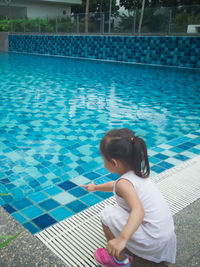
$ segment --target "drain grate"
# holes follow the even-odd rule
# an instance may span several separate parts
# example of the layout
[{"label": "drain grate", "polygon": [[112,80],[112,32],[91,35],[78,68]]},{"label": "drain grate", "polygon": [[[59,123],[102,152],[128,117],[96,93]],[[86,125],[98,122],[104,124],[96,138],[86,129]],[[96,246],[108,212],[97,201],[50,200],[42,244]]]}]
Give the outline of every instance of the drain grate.
[{"label": "drain grate", "polygon": [[[93,267],[97,266],[93,258],[93,253],[96,248],[105,246],[106,241],[102,231],[100,220],[100,213],[104,206],[108,204],[116,204],[114,197],[112,197],[93,206],[82,212],[71,217],[48,228],[35,235],[60,258],[65,263],[67,267]],[[200,197],[200,156],[195,158],[153,177],[153,179],[165,197],[173,214],[177,213]]]}]

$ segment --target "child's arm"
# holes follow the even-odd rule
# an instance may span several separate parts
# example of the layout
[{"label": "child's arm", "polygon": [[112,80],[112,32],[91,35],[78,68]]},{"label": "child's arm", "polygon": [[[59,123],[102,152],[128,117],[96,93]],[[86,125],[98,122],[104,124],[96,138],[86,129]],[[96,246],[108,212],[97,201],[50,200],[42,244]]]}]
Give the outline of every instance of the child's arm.
[{"label": "child's arm", "polygon": [[142,205],[139,199],[135,189],[131,183],[127,180],[122,178],[118,181],[116,189],[116,193],[125,200],[131,210],[126,224],[123,229],[116,238],[113,239],[109,241],[107,245],[107,249],[109,254],[115,257],[119,257],[119,256],[122,251],[126,246],[127,241],[131,238],[134,233],[138,228],[142,222],[144,217],[144,210]]},{"label": "child's arm", "polygon": [[85,185],[81,185],[86,188],[86,190],[90,192],[97,191],[112,192],[113,192],[114,183],[116,182],[112,181],[110,182],[108,182],[103,184],[95,185],[94,182],[89,183],[91,184]]}]

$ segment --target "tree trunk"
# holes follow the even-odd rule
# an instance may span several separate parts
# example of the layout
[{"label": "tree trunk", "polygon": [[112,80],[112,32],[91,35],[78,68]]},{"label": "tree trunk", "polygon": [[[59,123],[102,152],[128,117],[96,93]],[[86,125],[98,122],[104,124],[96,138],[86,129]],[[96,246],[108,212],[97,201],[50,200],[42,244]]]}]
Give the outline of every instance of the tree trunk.
[{"label": "tree trunk", "polygon": [[85,16],[85,33],[88,33],[88,19],[89,5],[89,0],[86,0]]},{"label": "tree trunk", "polygon": [[142,1],[142,6],[140,18],[138,30],[138,33],[141,33],[141,30],[143,18],[145,4],[145,0]]},{"label": "tree trunk", "polygon": [[102,33],[102,29],[103,27],[102,22],[103,18],[102,9],[102,0],[100,2],[100,12],[99,10],[100,14],[100,33]]}]

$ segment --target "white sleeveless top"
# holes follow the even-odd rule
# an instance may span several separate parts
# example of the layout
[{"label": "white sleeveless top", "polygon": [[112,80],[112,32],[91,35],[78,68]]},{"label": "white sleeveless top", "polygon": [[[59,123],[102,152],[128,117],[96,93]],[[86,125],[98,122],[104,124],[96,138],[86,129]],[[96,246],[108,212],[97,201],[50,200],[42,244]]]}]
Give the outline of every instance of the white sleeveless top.
[{"label": "white sleeveless top", "polygon": [[136,191],[144,210],[145,214],[142,225],[144,232],[153,238],[162,238],[169,235],[174,229],[173,219],[167,203],[159,190],[150,178],[143,178],[136,176],[132,170],[121,176],[115,183],[114,188],[114,194],[117,202],[119,206],[128,211],[130,211],[129,208],[123,198],[119,197],[116,193],[116,185],[120,178],[124,178],[130,181],[133,185]]},{"label": "white sleeveless top", "polygon": [[116,193],[116,186],[119,179],[123,178],[129,180],[133,185],[144,209],[145,214],[142,223],[127,243],[127,248],[136,255],[145,259],[155,262],[159,262],[166,261],[171,263],[175,263],[176,251],[176,236],[174,232],[174,225],[172,216],[167,203],[159,190],[150,178],[139,178],[133,171],[129,171],[121,176],[115,183],[113,191],[117,202],[115,206],[110,205],[105,207],[101,214],[101,219],[104,224],[109,227],[112,233],[116,236],[122,231],[128,219],[130,210],[123,198],[119,197]]}]

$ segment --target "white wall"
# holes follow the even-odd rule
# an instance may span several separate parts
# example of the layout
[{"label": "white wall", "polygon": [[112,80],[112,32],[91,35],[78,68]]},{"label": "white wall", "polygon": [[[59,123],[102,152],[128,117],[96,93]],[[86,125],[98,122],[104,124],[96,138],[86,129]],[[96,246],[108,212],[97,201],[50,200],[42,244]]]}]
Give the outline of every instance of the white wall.
[{"label": "white wall", "polygon": [[[67,4],[65,4],[59,3],[61,4],[53,3],[48,3],[44,1],[44,3],[40,3],[36,2],[35,4],[27,1],[17,1],[19,2],[14,4],[11,6],[16,6],[27,7],[27,17],[30,18],[44,18],[49,17],[62,16],[64,17],[70,15],[71,11],[71,5]],[[63,15],[63,11],[65,10],[66,11],[66,15]]]}]

